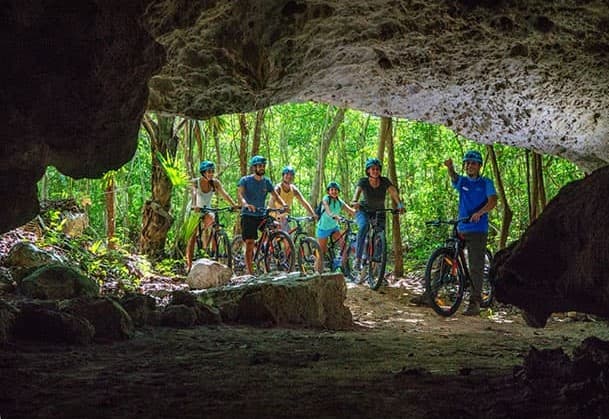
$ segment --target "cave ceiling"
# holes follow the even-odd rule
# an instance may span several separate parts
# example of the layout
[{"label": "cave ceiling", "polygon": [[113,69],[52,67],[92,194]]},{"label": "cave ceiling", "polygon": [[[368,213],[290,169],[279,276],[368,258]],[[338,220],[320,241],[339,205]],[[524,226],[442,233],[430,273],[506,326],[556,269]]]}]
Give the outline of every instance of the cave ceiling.
[{"label": "cave ceiling", "polygon": [[37,212],[36,182],[49,164],[74,177],[95,177],[128,161],[134,152],[140,117],[147,110],[201,119],[220,114],[250,111],[285,102],[317,101],[351,108],[382,116],[392,116],[443,124],[480,143],[504,143],[564,157],[590,171],[609,163],[609,1],[399,1],[395,0],[303,1],[270,0],[238,1],[139,0],[131,2],[109,1],[84,1],[68,5],[60,1],[10,2],[4,9],[4,42],[9,78],[0,99],[9,123],[0,150],[0,197],[11,204],[2,210],[1,232],[30,219]]}]

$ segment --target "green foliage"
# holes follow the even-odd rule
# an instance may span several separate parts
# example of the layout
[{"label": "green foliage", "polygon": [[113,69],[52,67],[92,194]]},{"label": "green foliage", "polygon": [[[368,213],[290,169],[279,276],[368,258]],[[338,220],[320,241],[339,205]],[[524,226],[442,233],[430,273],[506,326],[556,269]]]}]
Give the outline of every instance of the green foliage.
[{"label": "green foliage", "polygon": [[161,153],[157,152],[157,157],[166,175],[174,187],[181,188],[188,186],[189,182],[188,176],[182,167],[177,164],[177,158],[173,159],[169,157],[164,157]]},{"label": "green foliage", "polygon": [[[394,120],[394,139],[399,191],[405,203],[407,213],[399,220],[406,250],[406,266],[413,268],[422,266],[433,248],[442,243],[449,231],[425,227],[425,221],[440,217],[449,218],[456,215],[458,195],[451,186],[443,161],[451,157],[459,171],[462,154],[469,149],[479,150],[486,159],[482,174],[493,178],[485,146],[473,142],[442,126],[418,121]],[[296,168],[295,182],[305,197],[309,197],[317,164],[320,141],[331,122],[336,107],[312,103],[278,105],[266,110],[260,153],[268,158],[267,175],[275,183],[280,181],[280,169],[289,163]],[[364,176],[364,162],[367,157],[376,156],[381,118],[349,109],[335,139],[331,143],[326,162],[323,184],[336,179],[343,185],[342,198],[349,200],[360,177]],[[142,207],[151,194],[151,151],[147,134],[141,129],[138,150],[130,162],[115,172],[117,237],[125,251],[135,249],[140,229]],[[235,198],[239,176],[239,115],[225,115],[203,122],[201,157],[216,161],[218,177],[229,194]],[[73,180],[49,167],[39,188],[50,198],[74,197],[78,202],[91,202],[87,209],[91,222],[90,236],[93,243],[105,238],[105,219],[104,184],[98,180]],[[509,240],[517,239],[529,224],[525,150],[496,144],[495,151],[509,202],[514,214]],[[185,142],[181,140],[176,158],[169,161],[163,156],[157,156],[174,187],[171,204],[173,214],[185,214],[190,197]],[[557,157],[543,156],[543,165],[548,201],[565,184],[583,175],[572,163]],[[177,216],[168,237],[167,248],[182,248],[194,230],[198,216]],[[121,257],[103,247],[103,261],[89,268],[98,275],[128,276],[127,272],[112,271],[106,264],[119,261]],[[496,247],[503,209],[499,207],[490,214],[492,247]],[[223,214],[223,221],[230,236],[237,218],[236,214]],[[256,114],[246,114],[250,137],[253,132]],[[173,262],[167,261],[157,266],[169,272],[174,270]],[[305,209],[296,202],[294,209],[295,215],[305,215]],[[197,170],[199,155],[195,148],[193,165]],[[214,205],[224,205],[223,201],[216,193]],[[388,174],[385,163],[383,174]],[[216,150],[216,137],[220,148]]]}]

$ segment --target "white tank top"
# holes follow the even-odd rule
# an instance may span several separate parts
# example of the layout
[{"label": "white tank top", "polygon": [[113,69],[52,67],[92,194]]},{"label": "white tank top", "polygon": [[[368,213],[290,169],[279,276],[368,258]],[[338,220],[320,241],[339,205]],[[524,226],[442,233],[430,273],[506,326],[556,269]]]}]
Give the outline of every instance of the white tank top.
[{"label": "white tank top", "polygon": [[196,190],[195,201],[193,208],[198,208],[211,207],[211,201],[215,190],[213,187],[207,192],[202,192],[200,185],[200,179],[202,178],[197,178],[195,182],[196,186]]}]

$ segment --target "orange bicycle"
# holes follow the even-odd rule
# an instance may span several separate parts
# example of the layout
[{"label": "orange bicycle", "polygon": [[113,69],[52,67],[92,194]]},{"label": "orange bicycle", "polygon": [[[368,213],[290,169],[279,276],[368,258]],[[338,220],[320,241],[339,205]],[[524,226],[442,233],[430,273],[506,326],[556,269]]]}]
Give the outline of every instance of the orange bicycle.
[{"label": "orange bicycle", "polygon": [[[256,242],[252,264],[252,268],[255,275],[277,271],[291,272],[294,268],[295,262],[295,247],[291,237],[287,232],[281,230],[277,221],[271,216],[271,212],[286,212],[282,209],[268,208],[257,208],[257,211],[262,212],[262,221],[258,227],[261,231],[261,235]],[[233,257],[233,271],[238,275],[246,273],[245,258],[245,242],[240,234],[234,237],[231,245],[231,249]]]}]

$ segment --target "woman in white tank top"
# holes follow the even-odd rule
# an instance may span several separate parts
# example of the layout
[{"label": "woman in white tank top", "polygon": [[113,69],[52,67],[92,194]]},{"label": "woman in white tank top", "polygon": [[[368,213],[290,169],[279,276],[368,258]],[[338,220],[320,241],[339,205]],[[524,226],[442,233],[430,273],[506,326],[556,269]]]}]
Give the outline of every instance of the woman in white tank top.
[{"label": "woman in white tank top", "polygon": [[[207,160],[200,163],[199,168],[201,176],[193,180],[192,187],[191,208],[193,211],[200,212],[205,208],[210,208],[213,195],[217,191],[233,208],[239,208],[235,201],[227,194],[219,180],[214,178],[215,170],[215,164]],[[198,229],[195,229],[187,244],[186,253],[187,272],[191,269],[194,250]],[[208,212],[203,215],[204,218],[203,222],[206,229],[212,225],[214,220],[214,216],[212,212]],[[207,241],[207,234],[204,240]]]}]

